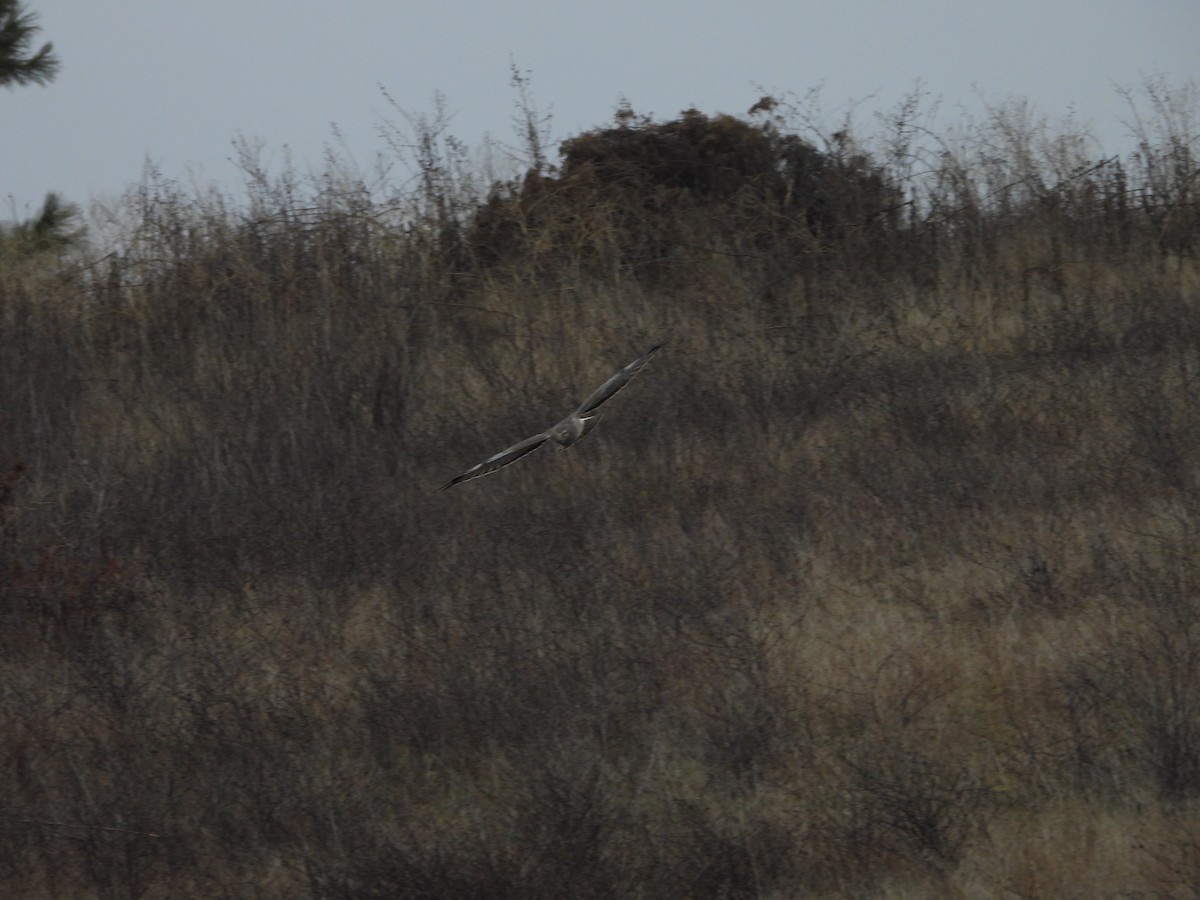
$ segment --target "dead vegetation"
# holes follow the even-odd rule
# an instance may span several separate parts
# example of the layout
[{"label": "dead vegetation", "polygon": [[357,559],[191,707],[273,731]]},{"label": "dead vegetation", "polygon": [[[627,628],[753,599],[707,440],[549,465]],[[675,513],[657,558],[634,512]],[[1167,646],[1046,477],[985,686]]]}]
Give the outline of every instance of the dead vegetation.
[{"label": "dead vegetation", "polygon": [[[662,124],[632,115],[565,143],[561,164],[474,194],[432,131],[419,146],[417,192],[380,197],[345,172],[271,178],[250,166],[246,208],[150,177],[111,219],[105,252],[6,265],[0,278],[0,770],[8,787],[0,814],[0,885],[7,896],[417,897],[1190,896],[1200,889],[1200,493],[1200,288],[1196,132],[1182,93],[1149,84],[1142,148],[1125,160],[1085,154],[1087,143],[1004,107],[972,131],[928,143],[907,106],[883,142],[802,139],[785,103],[760,104],[750,121],[689,111]],[[650,340],[672,342],[586,441],[439,495],[431,489],[463,465],[533,430]]]}]

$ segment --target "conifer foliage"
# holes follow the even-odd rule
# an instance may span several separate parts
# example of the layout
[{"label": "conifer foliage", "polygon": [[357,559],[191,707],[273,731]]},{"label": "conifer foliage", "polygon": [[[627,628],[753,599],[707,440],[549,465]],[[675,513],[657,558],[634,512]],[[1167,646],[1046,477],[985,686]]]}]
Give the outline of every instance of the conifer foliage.
[{"label": "conifer foliage", "polygon": [[36,23],[36,15],[30,12],[16,0],[0,0],[0,84],[8,87],[31,84],[46,85],[58,75],[60,64],[58,59],[53,53],[53,44],[47,41],[40,49],[31,52],[34,35],[41,29]]}]

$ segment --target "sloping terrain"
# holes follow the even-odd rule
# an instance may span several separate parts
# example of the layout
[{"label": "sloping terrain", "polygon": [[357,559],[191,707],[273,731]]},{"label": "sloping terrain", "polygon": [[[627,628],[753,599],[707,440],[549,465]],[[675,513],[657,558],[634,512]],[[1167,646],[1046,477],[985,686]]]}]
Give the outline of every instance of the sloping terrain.
[{"label": "sloping terrain", "polygon": [[[259,182],[245,210],[156,181],[131,194],[109,249],[54,259],[6,256],[0,277],[0,772],[0,889],[8,896],[410,897],[1185,896],[1200,889],[1200,267],[1194,135],[1147,145],[1134,160],[1085,159],[1072,141],[995,131],[908,169],[838,133],[820,150],[772,122],[688,113],[666,123],[629,117],[566,143],[561,163],[475,196],[431,162],[417,195],[380,200],[347,180]],[[671,341],[606,410],[598,429],[565,453],[540,450],[496,473],[436,493],[447,478],[556,420],[618,367],[664,337]]]}]

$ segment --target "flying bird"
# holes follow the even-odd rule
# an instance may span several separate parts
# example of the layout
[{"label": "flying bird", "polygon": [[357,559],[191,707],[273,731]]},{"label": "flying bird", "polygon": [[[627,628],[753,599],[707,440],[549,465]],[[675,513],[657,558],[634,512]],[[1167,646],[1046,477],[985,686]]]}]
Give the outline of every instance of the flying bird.
[{"label": "flying bird", "polygon": [[592,393],[568,416],[548,430],[523,440],[518,443],[457,475],[441,486],[438,490],[445,490],[464,481],[492,473],[534,451],[549,441],[553,441],[559,451],[570,447],[588,433],[599,421],[598,408],[631,381],[647,364],[653,355],[666,344],[668,340],[662,340],[654,345],[643,355],[618,371]]}]

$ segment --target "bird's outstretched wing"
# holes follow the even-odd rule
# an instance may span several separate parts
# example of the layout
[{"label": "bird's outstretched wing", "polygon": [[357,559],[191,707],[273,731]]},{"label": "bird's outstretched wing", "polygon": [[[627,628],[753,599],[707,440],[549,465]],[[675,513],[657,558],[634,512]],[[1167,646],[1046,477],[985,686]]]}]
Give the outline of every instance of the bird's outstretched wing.
[{"label": "bird's outstretched wing", "polygon": [[644,368],[654,354],[668,342],[664,339],[654,345],[643,355],[627,365],[611,377],[584,400],[577,409],[575,415],[586,418],[627,384]]},{"label": "bird's outstretched wing", "polygon": [[491,473],[534,451],[552,438],[556,431],[566,425],[576,429],[582,424],[582,432],[575,431],[573,439],[559,439],[560,444],[568,446],[591,430],[599,420],[595,410],[614,395],[638,374],[654,354],[666,344],[668,340],[662,340],[651,347],[646,353],[617,372],[583,401],[577,410],[553,428],[524,440],[457,475],[437,489],[444,490],[462,482]]},{"label": "bird's outstretched wing", "polygon": [[445,490],[455,485],[467,480],[489,474],[513,462],[537,449],[549,439],[551,432],[546,432],[530,437],[495,455],[454,477],[437,489]]}]

